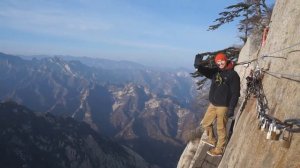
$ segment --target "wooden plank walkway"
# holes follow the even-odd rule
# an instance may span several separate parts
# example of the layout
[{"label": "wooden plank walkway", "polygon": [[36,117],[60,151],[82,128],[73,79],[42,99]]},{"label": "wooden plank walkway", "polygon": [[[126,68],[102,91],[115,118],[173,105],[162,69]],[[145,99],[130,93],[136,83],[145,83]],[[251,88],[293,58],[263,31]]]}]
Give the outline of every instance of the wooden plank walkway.
[{"label": "wooden plank walkway", "polygon": [[[217,168],[222,159],[222,156],[213,157],[207,154],[207,151],[211,149],[212,147],[208,145],[201,142],[200,142],[201,144],[198,148],[194,158],[195,158],[195,162],[189,167],[196,168]],[[234,120],[229,119],[227,124],[226,129],[229,138],[228,140],[229,142],[232,132],[230,131],[232,131],[234,124]],[[207,138],[206,135],[202,135],[201,139]]]}]

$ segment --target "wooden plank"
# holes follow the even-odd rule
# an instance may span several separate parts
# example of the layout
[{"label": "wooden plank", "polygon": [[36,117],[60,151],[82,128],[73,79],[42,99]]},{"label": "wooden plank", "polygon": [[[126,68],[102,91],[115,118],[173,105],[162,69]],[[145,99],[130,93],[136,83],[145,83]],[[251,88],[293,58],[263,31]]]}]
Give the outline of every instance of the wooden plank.
[{"label": "wooden plank", "polygon": [[[206,144],[203,143],[204,142],[199,142],[202,143],[201,147],[201,149],[198,149],[198,155],[196,160],[193,166],[193,168],[217,168],[222,159],[222,156],[219,156],[213,157],[207,154],[207,151],[213,148]],[[232,132],[234,124],[234,120],[230,119],[229,119],[227,123],[226,130],[228,136],[228,140],[230,139]],[[207,137],[204,133],[201,138],[202,139],[208,138]]]}]

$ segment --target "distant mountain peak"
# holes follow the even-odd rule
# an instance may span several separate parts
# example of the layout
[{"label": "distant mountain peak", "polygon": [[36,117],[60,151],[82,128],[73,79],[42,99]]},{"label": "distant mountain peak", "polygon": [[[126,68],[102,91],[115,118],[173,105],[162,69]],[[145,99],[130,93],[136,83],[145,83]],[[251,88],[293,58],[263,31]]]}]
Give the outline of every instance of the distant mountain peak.
[{"label": "distant mountain peak", "polygon": [[129,168],[134,167],[138,168],[142,167],[145,168],[149,166],[141,157],[129,149],[125,148],[110,140],[101,136],[94,131],[85,123],[76,121],[70,118],[58,118],[48,114],[36,114],[25,107],[13,102],[8,102],[4,103],[0,103],[0,121],[1,125],[0,130],[1,136],[0,138],[1,142],[0,147],[1,151],[0,158],[0,167],[43,167],[46,165],[50,167],[61,168],[75,168],[82,167],[86,168],[103,167],[121,168],[125,167]]}]

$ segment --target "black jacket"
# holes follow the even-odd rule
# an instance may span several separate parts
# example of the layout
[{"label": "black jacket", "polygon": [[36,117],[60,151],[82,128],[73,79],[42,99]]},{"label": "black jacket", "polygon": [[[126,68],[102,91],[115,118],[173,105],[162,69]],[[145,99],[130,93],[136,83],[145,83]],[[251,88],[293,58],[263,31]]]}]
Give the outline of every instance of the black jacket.
[{"label": "black jacket", "polygon": [[221,70],[218,68],[209,68],[201,66],[199,66],[198,69],[199,72],[208,78],[211,79],[211,85],[209,95],[209,100],[213,105],[218,106],[223,106],[228,107],[229,111],[233,111],[238,101],[238,99],[240,95],[240,78],[236,71],[235,72],[233,68],[229,69]]}]

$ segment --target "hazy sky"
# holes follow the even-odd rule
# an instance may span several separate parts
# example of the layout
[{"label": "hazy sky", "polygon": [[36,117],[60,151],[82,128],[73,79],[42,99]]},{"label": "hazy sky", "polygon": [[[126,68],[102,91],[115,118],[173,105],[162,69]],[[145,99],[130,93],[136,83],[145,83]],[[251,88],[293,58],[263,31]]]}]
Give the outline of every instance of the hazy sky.
[{"label": "hazy sky", "polygon": [[241,43],[237,37],[236,24],[228,24],[216,31],[207,31],[208,26],[218,17],[218,13],[222,11],[226,6],[240,2],[237,0],[0,0],[0,52],[11,54],[32,55],[63,55],[82,56],[106,58],[116,60],[129,60],[150,65],[158,65],[192,67],[195,55],[200,52],[217,50]]}]

